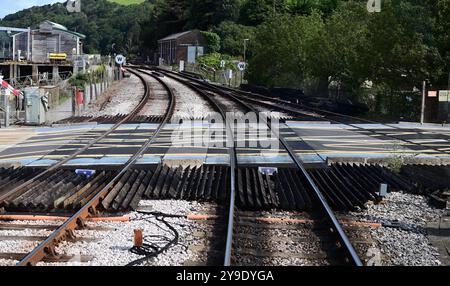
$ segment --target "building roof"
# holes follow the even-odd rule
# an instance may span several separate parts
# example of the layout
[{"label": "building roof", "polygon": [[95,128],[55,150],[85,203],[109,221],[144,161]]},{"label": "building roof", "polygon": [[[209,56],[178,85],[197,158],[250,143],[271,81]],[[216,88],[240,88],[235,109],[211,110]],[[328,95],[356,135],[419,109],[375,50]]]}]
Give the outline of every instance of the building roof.
[{"label": "building roof", "polygon": [[[63,25],[46,20],[39,25],[46,24],[51,25],[52,29],[55,30],[65,32],[73,35],[81,39],[85,39],[86,37],[85,35],[80,33],[68,30],[67,27],[63,26]],[[28,30],[24,29],[24,32],[18,33],[20,34],[28,32]],[[37,32],[40,30],[38,29],[34,29],[33,32]]]},{"label": "building roof", "polygon": [[170,35],[164,38],[159,40],[158,42],[164,41],[175,40],[179,38],[192,32],[194,31],[192,30],[188,31],[183,32]]},{"label": "building roof", "polygon": [[8,27],[0,26],[0,31],[11,32],[26,32],[29,30],[27,29],[20,28]]},{"label": "building roof", "polygon": [[40,24],[44,24],[45,23],[51,25],[54,30],[56,30],[66,32],[76,36],[82,39],[84,39],[87,37],[83,34],[72,31],[69,31],[68,28],[60,24],[47,20],[43,22]]},{"label": "building roof", "polygon": [[61,30],[64,31],[68,31],[67,27],[64,26],[60,24],[47,20],[45,20],[45,21],[41,23],[41,25],[46,23],[47,24],[51,25],[53,29]]}]

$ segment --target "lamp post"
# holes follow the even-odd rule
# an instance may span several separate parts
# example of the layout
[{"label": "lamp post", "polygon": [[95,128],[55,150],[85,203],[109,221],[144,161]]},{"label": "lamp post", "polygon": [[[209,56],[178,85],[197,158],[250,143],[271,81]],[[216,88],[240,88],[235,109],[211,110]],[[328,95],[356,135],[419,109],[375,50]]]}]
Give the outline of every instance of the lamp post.
[{"label": "lamp post", "polygon": [[426,84],[427,84],[425,80],[423,81],[422,94],[422,99],[421,114],[421,118],[420,122],[422,126],[423,125],[425,120],[425,110],[426,92]]},{"label": "lamp post", "polygon": [[447,94],[447,121],[450,122],[450,69],[449,71],[448,81]]}]

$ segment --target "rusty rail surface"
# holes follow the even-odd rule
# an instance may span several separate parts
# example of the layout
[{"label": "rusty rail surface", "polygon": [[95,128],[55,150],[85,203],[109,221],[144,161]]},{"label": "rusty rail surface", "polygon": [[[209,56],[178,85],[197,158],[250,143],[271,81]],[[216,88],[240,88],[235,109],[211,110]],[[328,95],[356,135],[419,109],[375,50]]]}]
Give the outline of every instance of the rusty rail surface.
[{"label": "rusty rail surface", "polygon": [[230,266],[232,257],[232,243],[233,239],[235,215],[236,201],[236,182],[237,158],[237,153],[235,148],[234,133],[229,122],[226,117],[226,112],[220,105],[219,101],[193,84],[184,80],[181,80],[177,77],[167,72],[167,73],[162,71],[161,73],[189,87],[197,93],[206,99],[214,108],[217,111],[221,114],[221,116],[226,123],[228,142],[232,142],[232,147],[227,148],[230,160],[230,189],[229,194],[228,219],[225,250],[224,263],[225,266]]},{"label": "rusty rail surface", "polygon": [[[108,136],[116,130],[123,124],[137,116],[143,108],[148,100],[150,95],[148,91],[147,85],[145,88],[146,90],[142,99],[132,112],[121,119],[115,124],[107,131],[98,137],[88,143],[84,146],[60,161],[50,166],[40,173],[34,177],[11,190],[8,191],[1,195],[0,196],[0,201],[3,201],[7,199],[15,193],[20,191],[29,186],[41,178],[45,177],[45,176],[58,169],[71,160],[83,153],[102,140]],[[130,70],[132,73],[136,74],[136,73]]]},{"label": "rusty rail surface", "polygon": [[[91,199],[76,213],[72,216],[63,224],[54,231],[45,241],[41,243],[17,264],[19,266],[25,266],[34,265],[39,262],[48,255],[53,256],[51,255],[57,256],[55,249],[55,247],[59,242],[68,238],[74,237],[73,230],[79,227],[83,227],[86,218],[97,212],[96,208],[108,193],[111,188],[121,177],[126,172],[140,159],[147,149],[156,139],[164,127],[169,121],[174,113],[176,102],[175,98],[170,88],[162,81],[158,77],[153,77],[157,80],[164,86],[168,94],[170,103],[168,106],[164,119],[157,129],[134,156],[130,158],[128,162],[123,166],[118,174],[102,189]],[[145,98],[149,99],[151,91],[148,82],[137,72],[129,70],[134,74],[140,78],[145,85]],[[127,119],[131,118],[137,114],[146,105],[147,100],[140,103],[135,110]]]},{"label": "rusty rail surface", "polygon": [[[274,135],[278,138],[280,142],[288,152],[289,155],[298,169],[302,174],[313,191],[313,193],[319,204],[318,204],[331,226],[336,231],[339,240],[347,256],[355,266],[363,266],[362,262],[354,248],[324,196],[314,181],[309,174],[301,161],[286,140],[281,134],[276,134],[271,128],[270,124],[266,120],[265,124],[267,124]],[[254,107],[234,96],[232,92],[223,90],[219,87],[214,86],[197,79],[189,78],[189,80],[195,82],[196,85],[204,87],[217,93],[228,97],[249,111],[252,111],[258,113]],[[227,238],[225,254],[225,266],[230,266],[231,262],[233,238],[233,233],[234,215],[231,215],[235,210],[230,209],[230,217],[228,223]],[[163,74],[170,75],[175,78],[181,75],[164,71]],[[196,90],[202,89],[194,86]]]},{"label": "rusty rail surface", "polygon": [[[401,141],[412,145],[421,147],[445,154],[450,154],[450,150],[441,150],[435,147],[422,144],[424,143],[419,143],[391,134],[384,133],[370,129],[365,129],[358,125],[359,124],[345,122],[345,120],[352,120],[357,121],[362,124],[374,124],[384,126],[389,129],[402,130],[401,128],[393,124],[385,123],[359,117],[330,111],[319,108],[294,103],[280,99],[245,91],[240,90],[224,86],[209,85],[209,88],[220,88],[228,91],[236,95],[242,100],[255,103],[260,105],[295,114],[325,119],[333,123],[346,125],[361,131],[367,131],[375,135],[381,135],[391,139]],[[430,130],[429,133],[439,135],[439,133]],[[308,113],[306,112],[316,112],[316,114]],[[445,139],[446,141],[450,141],[450,139]]]}]

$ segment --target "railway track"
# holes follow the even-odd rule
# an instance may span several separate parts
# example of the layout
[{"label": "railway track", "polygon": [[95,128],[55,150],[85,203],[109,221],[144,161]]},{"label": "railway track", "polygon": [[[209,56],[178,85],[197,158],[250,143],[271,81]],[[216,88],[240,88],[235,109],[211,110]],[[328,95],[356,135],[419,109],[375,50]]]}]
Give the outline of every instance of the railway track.
[{"label": "railway track", "polygon": [[[321,212],[321,217],[326,219],[327,223],[336,239],[335,243],[350,263],[357,266],[363,265],[358,255],[324,196],[318,187],[292,149],[283,137],[279,134],[274,134],[289,154],[299,172],[302,182],[312,195],[315,202],[315,207]],[[235,187],[237,182],[236,178],[237,162],[236,151],[234,146],[229,148],[230,156],[230,170],[231,174],[230,187],[231,185],[228,219],[227,237],[225,250],[224,265],[229,267],[236,259],[236,255],[238,252],[235,247],[235,243],[236,221],[238,221],[236,206],[236,194]],[[238,105],[246,112],[252,111],[258,114],[258,110],[238,98],[232,94],[219,89],[214,89],[210,88],[206,90],[201,88],[198,84],[194,84],[187,79],[168,72],[159,71],[167,76],[184,83],[200,94],[207,98],[222,116],[226,123],[226,112],[231,112],[237,110],[227,110],[225,105],[220,103],[219,97],[225,97],[231,100]],[[229,136],[235,133],[228,124]],[[209,94],[211,92],[216,93],[214,97]],[[270,127],[269,122],[263,122]]]},{"label": "railway track", "polygon": [[[341,124],[356,130],[361,133],[371,136],[380,136],[379,138],[391,139],[401,141],[412,147],[419,148],[423,151],[427,150],[431,150],[440,154],[450,155],[450,151],[448,147],[438,148],[403,138],[398,135],[392,133],[393,129],[395,131],[407,132],[419,135],[422,131],[416,129],[406,130],[392,124],[383,123],[354,116],[342,114],[322,109],[304,105],[266,96],[224,86],[219,86],[207,83],[189,74],[183,74],[183,77],[187,78],[193,81],[198,85],[208,90],[215,90],[219,89],[227,92],[250,104],[260,106],[264,106],[269,109],[287,113],[299,120],[310,121],[321,121],[330,122],[334,124]],[[382,126],[386,128],[385,130],[377,130],[358,126],[361,124],[374,124],[378,126]],[[439,135],[438,133],[431,131],[426,132],[435,135]],[[443,139],[447,142],[450,142],[450,139]]]},{"label": "railway track", "polygon": [[[58,122],[52,125],[53,127],[70,125],[79,124],[115,124],[119,122],[124,119],[127,115],[120,114],[113,116],[106,116],[96,117],[84,116],[72,117]],[[130,120],[126,122],[130,124],[149,123],[159,123],[163,121],[163,116],[155,115],[156,116],[139,115]]]},{"label": "railway track", "polygon": [[[334,210],[353,210],[363,208],[367,201],[376,198],[379,184],[387,182],[396,189],[411,189],[411,185],[380,167],[356,167],[344,165],[336,165],[323,169],[306,169],[298,159],[289,145],[280,134],[274,134],[279,138],[284,152],[290,155],[293,162],[292,166],[278,169],[274,174],[262,174],[257,167],[239,166],[237,156],[244,148],[238,149],[234,146],[226,150],[231,160],[230,166],[205,165],[200,167],[172,167],[162,164],[148,169],[135,166],[136,161],[148,152],[168,120],[173,117],[176,99],[169,86],[156,74],[138,70],[134,72],[152,78],[171,98],[165,106],[166,115],[151,115],[159,125],[157,131],[147,131],[150,135],[131,159],[117,170],[100,170],[92,180],[77,182],[73,170],[57,168],[49,172],[26,191],[1,202],[0,206],[13,210],[39,209],[43,211],[62,209],[73,215],[62,225],[54,226],[47,239],[27,255],[18,265],[35,264],[40,261],[68,261],[73,257],[56,255],[55,247],[60,241],[74,239],[73,229],[84,226],[84,221],[99,210],[126,211],[131,206],[137,206],[141,198],[154,199],[174,199],[212,201],[229,207],[217,211],[215,219],[204,227],[206,233],[214,233],[206,247],[198,247],[199,252],[208,252],[208,261],[214,265],[218,265],[217,256],[225,266],[233,265],[337,265],[346,264],[361,265],[360,257],[365,254],[367,241],[360,242],[361,230],[356,232],[337,219]],[[197,93],[225,118],[226,112],[239,110],[243,112],[267,110],[278,110],[295,116],[326,121],[326,116],[284,105],[253,99],[234,90],[226,90],[200,82],[164,72],[167,76],[187,86]],[[16,186],[39,175],[42,169],[3,170],[0,174],[0,191],[12,182]],[[149,118],[140,111],[124,123],[141,123]],[[43,239],[42,234],[41,235],[5,238],[20,241],[38,241]],[[0,253],[0,257],[16,259],[25,253]],[[110,117],[106,123],[120,122],[129,116],[118,115],[116,119]],[[269,210],[274,208],[291,212],[254,213],[263,209]],[[55,196],[62,193],[67,186],[73,191],[69,195]],[[226,125],[229,137],[234,137],[236,132]],[[142,109],[152,107],[148,99]],[[99,146],[101,140],[90,147]],[[159,101],[164,101],[160,94]]]},{"label": "railway track", "polygon": [[[234,265],[241,266],[314,266],[348,265],[349,261],[343,253],[341,248],[336,242],[336,235],[328,228],[328,224],[324,219],[320,212],[311,211],[305,212],[250,212],[238,211],[236,218]],[[373,244],[369,234],[370,225],[361,225],[348,221],[344,221],[343,228],[351,240],[357,252],[361,257],[365,257],[366,252]]]},{"label": "railway track", "polygon": [[[0,223],[0,231],[2,234],[0,238],[2,252],[0,254],[0,260],[6,261],[1,264],[14,265],[14,261],[20,261],[41,242],[45,240],[51,233],[55,231],[62,222],[62,221],[7,221]],[[48,255],[42,258],[41,262],[46,263],[54,263],[63,264],[75,262],[80,263],[88,263],[94,259],[94,257],[90,255],[80,255],[58,254],[54,253],[54,255]],[[99,240],[93,236],[87,237],[78,237],[72,236],[66,239],[71,243],[95,243]],[[86,231],[105,232],[110,231],[113,229],[97,226],[85,226]],[[7,252],[8,249],[12,251]]]},{"label": "railway track", "polygon": [[[155,131],[151,133],[139,149],[112,177],[105,180],[103,184],[96,185],[97,188],[94,188],[88,196],[84,198],[80,208],[61,225],[60,225],[41,243],[18,262],[18,266],[34,265],[42,260],[57,257],[55,247],[60,241],[73,238],[73,230],[84,226],[84,222],[89,216],[97,214],[99,206],[110,193],[112,187],[118,182],[132,169],[136,162],[140,159],[147,149],[156,139],[164,127],[172,117],[176,104],[175,99],[170,88],[156,77],[154,77],[166,90],[169,103],[162,122]],[[82,148],[78,150],[63,160],[45,170],[30,178],[13,189],[3,193],[1,198],[5,199],[19,192],[24,193],[34,189],[30,188],[40,184],[40,180],[60,169],[66,163],[73,158],[84,152],[111,134],[123,124],[138,117],[140,112],[147,104],[151,94],[147,81],[137,72],[131,71],[141,79],[145,86],[145,93],[142,100],[133,111],[101,136],[97,138]]]},{"label": "railway track", "polygon": [[[321,121],[327,121],[332,123],[345,125],[359,131],[364,134],[379,136],[383,138],[391,139],[401,141],[411,146],[422,148],[425,150],[432,150],[440,154],[450,155],[450,150],[443,148],[439,149],[434,147],[403,138],[391,132],[393,130],[405,132],[411,132],[416,134],[420,134],[421,130],[404,130],[392,124],[383,123],[348,115],[341,114],[321,109],[298,104],[257,94],[242,91],[226,87],[223,87],[223,89],[245,101],[250,103],[254,103],[262,105],[272,109],[290,113],[296,117],[312,121],[318,120]],[[364,128],[358,125],[361,124],[374,124],[385,127],[387,130],[382,131]],[[197,83],[206,87],[207,88],[218,88],[199,81]],[[433,134],[438,134],[434,132],[430,132]],[[445,141],[450,142],[447,138]]]},{"label": "railway track", "polygon": [[67,156],[58,162],[52,165],[41,172],[39,172],[32,177],[17,185],[13,188],[5,189],[0,192],[0,201],[4,201],[20,192],[23,192],[27,187],[31,187],[37,183],[39,179],[45,179],[50,174],[54,171],[58,170],[65,164],[71,160],[82,154],[115,132],[120,126],[136,117],[145,105],[150,97],[150,92],[147,85],[145,85],[145,94],[140,102],[131,113],[121,119],[109,129],[93,139],[82,147],[77,149],[72,153]]}]

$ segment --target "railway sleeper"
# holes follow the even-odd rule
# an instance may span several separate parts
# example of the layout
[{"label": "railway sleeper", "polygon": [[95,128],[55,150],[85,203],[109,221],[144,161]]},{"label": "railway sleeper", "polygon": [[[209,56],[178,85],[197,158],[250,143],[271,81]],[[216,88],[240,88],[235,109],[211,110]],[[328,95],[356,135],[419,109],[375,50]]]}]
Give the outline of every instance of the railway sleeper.
[{"label": "railway sleeper", "polygon": [[[102,211],[110,212],[125,211],[137,208],[141,199],[169,199],[226,203],[228,196],[228,179],[230,170],[228,166],[211,165],[180,167],[171,167],[161,164],[157,166],[129,170],[114,184],[100,205]],[[269,210],[274,209],[290,211],[303,211],[312,210],[315,204],[311,191],[307,186],[305,179],[295,168],[283,167],[272,175],[260,173],[258,167],[239,167],[236,175],[237,207],[242,210]],[[308,170],[311,176],[333,208],[339,211],[346,211],[363,208],[368,201],[377,198],[380,184],[387,183],[394,190],[411,190],[416,186],[385,168],[378,166],[342,164],[335,164],[325,168]],[[6,200],[0,201],[0,205],[8,211],[46,211],[50,212],[65,211],[73,212],[78,209],[95,194],[98,189],[103,188],[116,171],[99,171],[91,178],[76,175],[73,170],[68,169],[50,174],[33,183],[31,188],[12,195]],[[21,180],[20,176],[26,176],[38,171],[32,168],[0,169],[0,181],[7,185],[9,179],[15,182]]]}]

